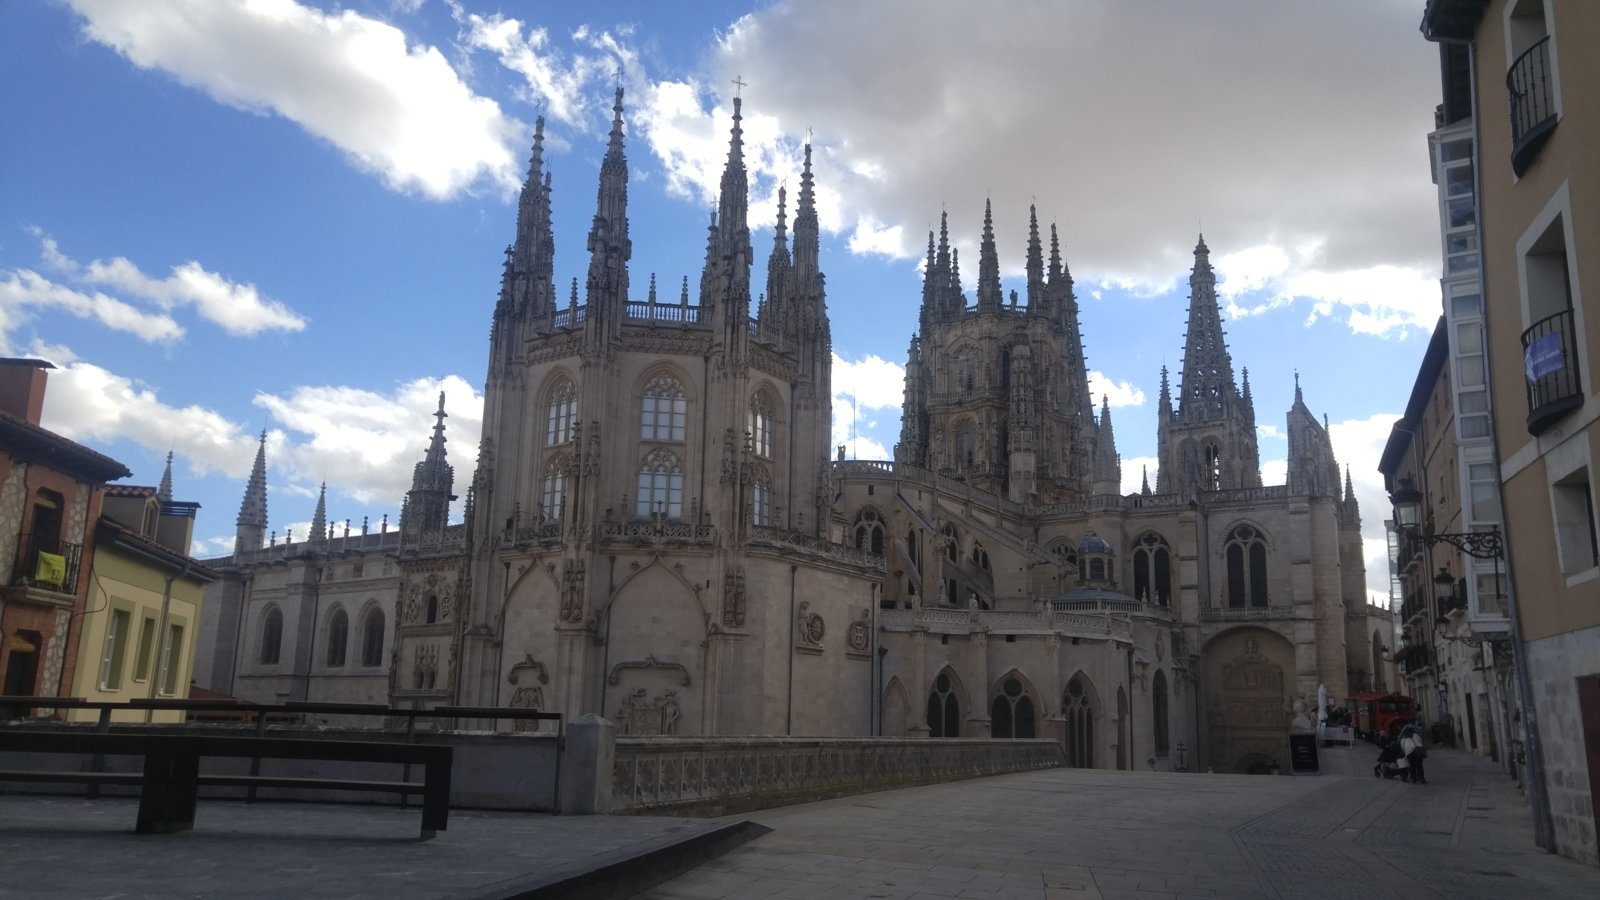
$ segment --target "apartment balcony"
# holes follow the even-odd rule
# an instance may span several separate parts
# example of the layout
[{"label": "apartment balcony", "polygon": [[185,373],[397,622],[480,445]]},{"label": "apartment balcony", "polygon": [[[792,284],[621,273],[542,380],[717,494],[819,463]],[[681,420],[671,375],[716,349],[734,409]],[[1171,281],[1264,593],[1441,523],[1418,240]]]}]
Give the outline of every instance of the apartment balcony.
[{"label": "apartment balcony", "polygon": [[63,541],[54,536],[23,533],[18,537],[18,550],[12,583],[28,592],[40,592],[45,601],[67,602],[77,594],[82,552],[81,545]]},{"label": "apartment balcony", "polygon": [[1579,376],[1573,311],[1570,308],[1541,320],[1523,333],[1524,369],[1527,382],[1528,405],[1527,428],[1532,435],[1541,434],[1567,413],[1582,406],[1584,398]]},{"label": "apartment balcony", "polygon": [[1519,178],[1530,166],[1557,123],[1553,82],[1551,78],[1548,35],[1524,51],[1512,65],[1506,77],[1509,96],[1512,134],[1512,169]]}]

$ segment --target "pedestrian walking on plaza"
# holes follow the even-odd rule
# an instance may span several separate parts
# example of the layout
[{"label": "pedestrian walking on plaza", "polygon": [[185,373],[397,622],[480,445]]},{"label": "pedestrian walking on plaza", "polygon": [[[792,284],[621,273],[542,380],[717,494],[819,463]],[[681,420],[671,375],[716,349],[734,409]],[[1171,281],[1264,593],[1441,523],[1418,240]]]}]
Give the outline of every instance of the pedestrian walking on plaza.
[{"label": "pedestrian walking on plaza", "polygon": [[1426,784],[1424,761],[1426,757],[1427,752],[1422,743],[1420,734],[1415,725],[1409,725],[1402,731],[1401,749],[1410,774],[1410,782],[1415,783]]}]

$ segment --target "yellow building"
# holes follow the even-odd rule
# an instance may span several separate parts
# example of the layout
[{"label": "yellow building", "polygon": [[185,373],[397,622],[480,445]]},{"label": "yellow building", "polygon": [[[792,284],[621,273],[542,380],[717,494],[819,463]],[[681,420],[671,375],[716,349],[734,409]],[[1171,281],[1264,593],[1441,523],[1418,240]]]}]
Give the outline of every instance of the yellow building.
[{"label": "yellow building", "polygon": [[1600,861],[1596,824],[1600,807],[1600,557],[1594,484],[1600,451],[1600,254],[1600,107],[1594,100],[1600,85],[1600,4],[1587,0],[1429,0],[1423,16],[1422,33],[1442,46],[1447,106],[1467,104],[1474,122],[1477,201],[1451,213],[1479,222],[1482,238],[1481,290],[1494,440],[1511,572],[1511,618],[1522,690],[1524,738],[1537,837],[1542,846],[1591,865]]},{"label": "yellow building", "polygon": [[[137,699],[167,699],[188,697],[203,588],[217,577],[211,570],[187,556],[196,504],[170,501],[170,463],[161,488],[117,486],[108,489],[96,531],[85,614],[81,626],[72,695],[95,701],[125,702]],[[181,722],[184,714],[178,711],[116,712],[114,721]],[[95,710],[73,710],[69,719],[94,720],[99,714]]]}]

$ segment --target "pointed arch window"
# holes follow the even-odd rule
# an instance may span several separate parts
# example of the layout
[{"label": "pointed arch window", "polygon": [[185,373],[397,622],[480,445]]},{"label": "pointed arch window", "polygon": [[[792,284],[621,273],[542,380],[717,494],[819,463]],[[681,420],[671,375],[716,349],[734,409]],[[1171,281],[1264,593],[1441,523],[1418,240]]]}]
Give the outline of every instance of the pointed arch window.
[{"label": "pointed arch window", "polygon": [[565,499],[565,484],[571,460],[564,454],[549,461],[545,468],[541,484],[540,514],[542,518],[554,518],[561,515]]},{"label": "pointed arch window", "polygon": [[776,524],[773,512],[771,479],[769,474],[762,468],[758,467],[752,476],[751,491],[751,505],[750,510],[752,524],[756,526],[772,526]]},{"label": "pointed arch window", "polygon": [[259,663],[267,665],[277,664],[280,660],[283,626],[283,617],[281,611],[275,607],[268,610],[263,616],[258,656]]},{"label": "pointed arch window", "polygon": [[570,442],[574,437],[577,418],[577,394],[574,384],[569,380],[564,380],[552,391],[547,413],[547,427],[546,446],[555,446]]},{"label": "pointed arch window", "polygon": [[971,559],[975,567],[980,570],[986,572],[991,572],[989,555],[984,547],[980,543],[975,541],[971,553]]},{"label": "pointed arch window", "polygon": [[768,459],[772,458],[773,438],[773,417],[771,400],[765,392],[759,392],[752,397],[747,414],[746,428],[751,451],[756,456]]},{"label": "pointed arch window", "polygon": [[1162,671],[1157,671],[1153,678],[1151,711],[1152,709],[1154,750],[1157,757],[1166,757],[1170,755],[1170,729],[1167,679]]},{"label": "pointed arch window", "polygon": [[1019,678],[1011,677],[1005,680],[999,693],[991,704],[992,736],[999,739],[1021,739],[1034,738],[1036,734],[1034,707],[1032,701],[1027,695]]},{"label": "pointed arch window", "polygon": [[879,555],[884,554],[884,526],[877,510],[869,508],[861,511],[857,516],[853,530],[854,545],[856,549]]},{"label": "pointed arch window", "polygon": [[374,667],[382,665],[385,630],[385,614],[381,609],[374,607],[368,611],[364,618],[362,629],[362,642],[361,665],[365,667]]},{"label": "pointed arch window", "polygon": [[348,616],[342,608],[337,608],[330,619],[326,639],[326,665],[331,668],[339,668],[345,666],[349,634],[349,623]]},{"label": "pointed arch window", "polygon": [[681,505],[683,485],[683,472],[677,456],[669,451],[659,448],[647,454],[638,473],[636,500],[636,515],[642,518],[656,513],[671,519],[681,519]]},{"label": "pointed arch window", "polygon": [[1132,556],[1134,581],[1134,596],[1141,601],[1167,606],[1171,605],[1171,565],[1170,548],[1164,539],[1156,532],[1148,532],[1138,539]]},{"label": "pointed arch window", "polygon": [[956,368],[957,388],[959,392],[969,394],[975,390],[976,384],[976,356],[970,348],[964,348],[956,352]]},{"label": "pointed arch window", "polygon": [[953,524],[945,523],[941,531],[944,539],[946,558],[952,562],[959,562],[959,539]]},{"label": "pointed arch window", "polygon": [[686,396],[682,385],[674,376],[662,374],[653,378],[646,384],[641,401],[641,438],[645,440],[682,442],[685,438]]},{"label": "pointed arch window", "polygon": [[1078,562],[1078,557],[1076,547],[1076,542],[1069,537],[1062,537],[1051,548],[1051,552],[1065,565],[1076,569]]},{"label": "pointed arch window", "polygon": [[954,433],[955,467],[960,472],[975,466],[975,457],[976,439],[975,432],[970,422],[964,421],[956,425]]},{"label": "pointed arch window", "polygon": [[1067,760],[1069,767],[1094,768],[1094,715],[1090,693],[1082,676],[1073,676],[1063,695],[1062,710],[1065,726]]},{"label": "pointed arch window", "polygon": [[1207,444],[1205,448],[1205,488],[1211,490],[1221,490],[1223,486],[1221,456],[1220,450],[1216,443],[1212,442]]},{"label": "pointed arch window", "polygon": [[1228,606],[1232,608],[1254,607],[1260,608],[1269,606],[1266,543],[1262,534],[1249,524],[1240,524],[1230,531],[1225,546],[1227,587],[1226,592]]},{"label": "pointed arch window", "polygon": [[929,728],[929,737],[938,738],[950,738],[959,737],[959,704],[952,680],[947,672],[941,672],[937,677],[928,698],[927,709],[927,720]]}]

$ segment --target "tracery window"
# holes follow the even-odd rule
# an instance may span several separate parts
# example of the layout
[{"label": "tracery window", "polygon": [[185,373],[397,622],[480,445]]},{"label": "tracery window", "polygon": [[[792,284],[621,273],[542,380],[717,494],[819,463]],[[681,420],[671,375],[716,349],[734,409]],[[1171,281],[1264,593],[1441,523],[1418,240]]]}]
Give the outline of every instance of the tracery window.
[{"label": "tracery window", "polygon": [[385,615],[381,609],[374,607],[364,616],[361,665],[365,667],[373,667],[382,665],[385,630]]},{"label": "tracery window", "polygon": [[770,459],[772,455],[773,431],[773,417],[770,400],[766,392],[759,392],[752,397],[747,414],[746,428],[750,443],[751,452],[758,457]]},{"label": "tracery window", "polygon": [[1218,446],[1214,443],[1208,443],[1205,448],[1205,456],[1206,466],[1205,475],[1207,488],[1211,490],[1220,490],[1222,486],[1221,455]]},{"label": "tracery window", "polygon": [[991,706],[992,734],[994,738],[1007,739],[1021,739],[1036,737],[1034,708],[1019,679],[1011,676],[1004,681],[1001,691],[994,699]]},{"label": "tracery window", "polygon": [[987,552],[980,543],[975,542],[971,554],[971,558],[974,565],[981,571],[990,572],[990,561]]},{"label": "tracery window", "polygon": [[772,505],[772,489],[769,475],[763,470],[757,470],[752,479],[751,492],[751,521],[754,526],[770,526],[774,524]]},{"label": "tracery window", "polygon": [[1230,531],[1225,544],[1227,585],[1226,592],[1228,606],[1233,608],[1254,607],[1265,607],[1269,605],[1266,545],[1264,537],[1250,524],[1240,524]]},{"label": "tracery window", "polygon": [[870,508],[862,510],[858,515],[853,530],[855,549],[882,555],[884,551],[884,527],[877,510]]},{"label": "tracery window", "polygon": [[262,622],[258,659],[261,664],[277,664],[280,659],[283,625],[283,616],[279,609],[273,607],[265,613]]},{"label": "tracery window", "polygon": [[344,667],[346,660],[349,626],[348,616],[342,608],[337,608],[330,619],[327,636],[326,665],[331,668]]},{"label": "tracery window", "polygon": [[1051,552],[1064,564],[1076,568],[1078,561],[1076,543],[1069,537],[1062,537],[1051,548]]},{"label": "tracery window", "polygon": [[540,512],[542,517],[547,518],[559,517],[563,509],[565,496],[565,483],[570,461],[565,454],[550,460],[546,465],[541,488]]},{"label": "tracery window", "polygon": [[686,398],[684,388],[678,380],[670,375],[662,374],[653,378],[646,384],[641,401],[641,439],[646,440],[682,442],[685,438]]},{"label": "tracery window", "polygon": [[954,433],[955,467],[963,471],[975,465],[975,457],[976,439],[975,432],[970,422],[963,421],[955,426]]},{"label": "tracery window", "polygon": [[959,562],[959,540],[953,524],[945,523],[941,530],[944,540],[946,558],[952,562]]},{"label": "tracery window", "polygon": [[1137,540],[1132,557],[1134,581],[1134,596],[1141,601],[1156,603],[1163,606],[1171,606],[1171,573],[1170,550],[1165,540],[1156,532],[1147,532]]},{"label": "tracery window", "polygon": [[552,393],[548,409],[546,446],[553,446],[568,443],[573,439],[577,418],[577,392],[572,382],[564,380]]},{"label": "tracery window", "polygon": [[1090,694],[1081,675],[1072,677],[1063,695],[1062,710],[1065,725],[1067,761],[1070,767],[1094,768],[1094,716]]},{"label": "tracery window", "polygon": [[683,485],[683,472],[677,456],[669,451],[658,448],[647,454],[638,473],[636,500],[636,515],[642,518],[658,513],[670,519],[679,519],[682,514],[681,505]]},{"label": "tracery window", "polygon": [[964,348],[956,352],[956,364],[957,390],[964,393],[970,393],[976,389],[976,359],[972,349]]},{"label": "tracery window", "polygon": [[959,704],[950,675],[946,672],[941,672],[935,680],[933,688],[928,697],[927,710],[927,720],[929,728],[929,737],[959,737]]}]

